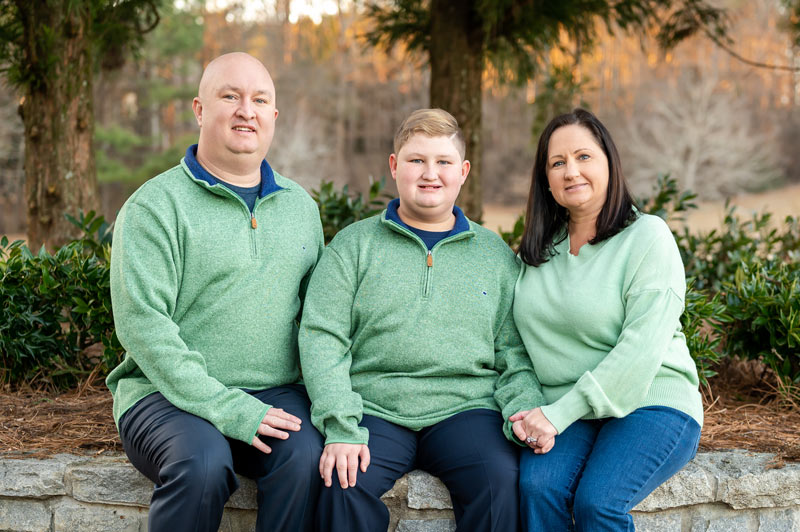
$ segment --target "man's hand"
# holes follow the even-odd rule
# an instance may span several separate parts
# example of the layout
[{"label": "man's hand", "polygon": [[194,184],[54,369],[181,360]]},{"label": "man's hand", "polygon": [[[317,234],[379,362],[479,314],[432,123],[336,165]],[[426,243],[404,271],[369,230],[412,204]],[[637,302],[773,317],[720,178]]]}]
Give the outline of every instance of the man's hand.
[{"label": "man's hand", "polygon": [[300,431],[302,420],[290,414],[279,408],[270,408],[262,420],[252,441],[252,445],[263,452],[268,454],[271,453],[271,448],[260,439],[259,435],[276,438],[284,440],[289,438],[289,434],[280,429],[295,431]]},{"label": "man's hand", "polygon": [[366,472],[370,461],[370,454],[367,445],[360,444],[334,443],[326,445],[320,459],[319,470],[326,487],[330,487],[332,483],[332,474],[334,465],[338,473],[339,482],[342,489],[355,486],[359,459],[362,472]]},{"label": "man's hand", "polygon": [[[537,454],[544,454],[550,451],[553,447],[555,443],[555,436],[559,433],[544,415],[539,407],[532,410],[521,411],[511,416],[509,419],[512,423],[512,430],[517,438],[521,441],[526,443]],[[527,441],[531,437],[534,441]]]}]

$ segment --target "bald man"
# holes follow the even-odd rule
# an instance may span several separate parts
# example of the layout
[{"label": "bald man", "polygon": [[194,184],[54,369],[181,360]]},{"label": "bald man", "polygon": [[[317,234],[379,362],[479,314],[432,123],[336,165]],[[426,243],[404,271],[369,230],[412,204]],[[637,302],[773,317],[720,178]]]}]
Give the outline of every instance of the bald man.
[{"label": "bald man", "polygon": [[320,480],[317,467],[323,440],[310,422],[308,396],[300,381],[296,325],[307,281],[324,245],[317,205],[300,186],[275,172],[266,161],[278,113],[273,82],[266,68],[256,59],[242,52],[217,57],[205,69],[192,107],[200,128],[199,143],[188,148],[180,164],[146,182],[126,201],[116,221],[111,262],[111,293],[117,336],[127,352],[124,360],[106,379],[114,399],[114,416],[127,455],[135,467],[156,484],[149,512],[149,532],[217,531],[225,503],[238,484],[235,472],[255,479],[258,490],[257,531],[310,531]]}]

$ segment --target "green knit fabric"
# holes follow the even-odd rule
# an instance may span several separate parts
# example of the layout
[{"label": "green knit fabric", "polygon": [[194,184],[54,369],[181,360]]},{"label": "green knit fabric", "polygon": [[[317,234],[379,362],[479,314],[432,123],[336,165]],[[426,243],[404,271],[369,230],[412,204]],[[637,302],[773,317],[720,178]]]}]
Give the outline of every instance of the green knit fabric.
[{"label": "green knit fabric", "polygon": [[174,406],[210,421],[223,435],[250,443],[269,406],[239,389],[263,389],[299,381],[296,319],[300,311],[302,292],[322,250],[323,238],[317,205],[299,185],[275,173],[275,180],[280,189],[257,201],[254,211],[257,226],[254,230],[248,208],[236,194],[219,183],[213,186],[195,178],[183,163],[148,181],[127,200],[116,221],[111,262],[111,293],[117,334],[126,351],[125,359],[106,379],[114,397],[114,421],[141,398],[159,390]]},{"label": "green knit fabric", "polygon": [[[427,250],[421,239],[384,214],[358,222],[341,231],[326,248],[309,285],[300,334],[300,349],[304,380],[312,400],[311,419],[329,443],[368,443],[368,431],[357,425],[365,413],[417,431],[461,412],[482,407],[502,412],[505,419],[522,408],[541,404],[539,385],[518,334],[511,313],[514,284],[520,265],[507,245],[495,234],[469,221],[470,229],[445,238],[431,249],[432,267],[427,266]],[[507,437],[515,441],[507,421],[504,428]]]},{"label": "green knit fabric", "polygon": [[662,219],[642,214],[636,221],[616,235],[596,245],[586,244],[580,248],[578,256],[569,255],[569,237],[556,246],[557,255],[538,267],[523,266],[515,290],[514,317],[541,384],[546,404],[541,410],[560,433],[576,420],[625,416],[637,408],[657,405],[671,407],[690,415],[702,425],[703,413],[695,364],[689,354],[679,320],[684,309],[685,273],[674,238]]}]

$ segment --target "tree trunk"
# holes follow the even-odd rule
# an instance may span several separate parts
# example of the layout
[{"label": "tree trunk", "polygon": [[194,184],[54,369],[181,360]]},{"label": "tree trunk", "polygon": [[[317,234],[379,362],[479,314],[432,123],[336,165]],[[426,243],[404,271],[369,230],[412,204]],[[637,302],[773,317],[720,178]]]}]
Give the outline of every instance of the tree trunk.
[{"label": "tree trunk", "polygon": [[93,116],[91,43],[89,33],[89,8],[66,2],[20,2],[20,9],[24,11],[24,26],[27,60],[40,63],[53,62],[53,74],[28,85],[21,109],[25,132],[25,192],[28,226],[28,246],[35,250],[44,243],[51,250],[78,236],[79,230],[66,219],[65,214],[76,216],[79,211],[98,210],[95,161],[92,144],[94,121]]},{"label": "tree trunk", "polygon": [[469,218],[475,221],[482,221],[482,178],[481,174],[482,146],[481,120],[482,110],[482,81],[484,41],[483,29],[480,19],[474,11],[473,3],[459,0],[432,0],[430,11],[431,20],[430,37],[430,62],[431,68],[430,107],[439,107],[451,113],[457,120],[464,134],[466,142],[466,157],[471,163],[471,171],[462,189],[457,203]]}]

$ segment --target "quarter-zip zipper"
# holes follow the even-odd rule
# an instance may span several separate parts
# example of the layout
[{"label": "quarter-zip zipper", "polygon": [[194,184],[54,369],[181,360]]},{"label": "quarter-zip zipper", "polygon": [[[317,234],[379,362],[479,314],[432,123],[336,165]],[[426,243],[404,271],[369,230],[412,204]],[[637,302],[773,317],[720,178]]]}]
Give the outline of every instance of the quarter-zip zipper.
[{"label": "quarter-zip zipper", "polygon": [[287,189],[276,185],[276,188],[264,197],[257,198],[252,211],[249,208],[241,196],[221,183],[212,184],[205,180],[197,178],[189,171],[191,179],[205,187],[213,193],[219,194],[218,190],[225,190],[222,194],[231,197],[243,207],[249,220],[250,229],[249,234],[251,245],[251,258],[258,258],[257,234],[258,224],[255,214],[255,211],[261,203],[274,195]]},{"label": "quarter-zip zipper", "polygon": [[[258,224],[255,214],[255,209],[268,198],[286,189],[280,188],[271,192],[265,196],[256,200],[252,212],[248,207],[241,196],[221,184],[219,190],[224,190],[224,194],[230,196],[243,207],[249,219],[250,230],[249,235],[251,246],[251,258],[258,258],[257,234]],[[206,184],[210,189],[212,185]]]},{"label": "quarter-zip zipper", "polygon": [[430,251],[420,237],[404,227],[391,220],[386,220],[392,229],[406,236],[419,243],[426,252],[423,278],[422,295],[423,299],[428,299],[432,289],[432,279],[434,259],[433,258],[433,251],[440,246],[447,243],[463,239],[473,234],[471,230],[467,231],[462,231],[454,235],[447,237],[437,242]]},{"label": "quarter-zip zipper", "polygon": [[427,251],[426,265],[424,277],[423,290],[423,298],[427,299],[430,295],[431,275],[432,270],[433,266],[433,262],[432,249]]}]

